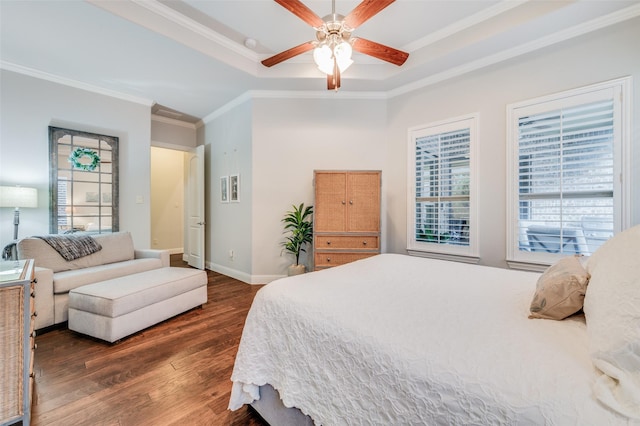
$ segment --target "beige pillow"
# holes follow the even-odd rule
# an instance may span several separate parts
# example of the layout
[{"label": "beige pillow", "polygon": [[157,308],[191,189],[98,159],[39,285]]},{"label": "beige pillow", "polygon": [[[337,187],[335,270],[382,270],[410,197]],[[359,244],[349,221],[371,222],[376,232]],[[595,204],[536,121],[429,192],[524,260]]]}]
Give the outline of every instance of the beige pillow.
[{"label": "beige pillow", "polygon": [[529,318],[539,318],[561,320],[577,312],[582,308],[587,286],[590,276],[583,267],[579,256],[564,257],[546,270],[537,281],[536,290],[530,308]]}]

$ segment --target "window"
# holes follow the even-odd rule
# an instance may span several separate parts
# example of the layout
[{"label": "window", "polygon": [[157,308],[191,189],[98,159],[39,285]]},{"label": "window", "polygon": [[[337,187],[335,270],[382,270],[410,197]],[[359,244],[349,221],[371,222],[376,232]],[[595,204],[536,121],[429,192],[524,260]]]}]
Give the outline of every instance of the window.
[{"label": "window", "polygon": [[117,231],[119,226],[118,205],[118,137],[103,135],[49,126],[49,139],[51,166],[50,173],[50,192],[51,196],[50,215],[50,234],[65,234],[78,232],[105,233]]},{"label": "window", "polygon": [[474,156],[477,118],[473,115],[444,122],[417,127],[409,130],[409,169],[408,186],[411,191],[408,212],[408,251],[413,252],[429,252],[472,257],[477,256],[477,241],[474,227],[476,222],[474,194]]},{"label": "window", "polygon": [[508,260],[546,264],[552,263],[560,256],[579,254],[590,255],[604,242],[623,227],[624,208],[622,184],[622,152],[624,148],[622,94],[625,79],[508,106],[508,121],[511,126],[508,136],[510,171],[508,178],[510,183],[508,245]]}]

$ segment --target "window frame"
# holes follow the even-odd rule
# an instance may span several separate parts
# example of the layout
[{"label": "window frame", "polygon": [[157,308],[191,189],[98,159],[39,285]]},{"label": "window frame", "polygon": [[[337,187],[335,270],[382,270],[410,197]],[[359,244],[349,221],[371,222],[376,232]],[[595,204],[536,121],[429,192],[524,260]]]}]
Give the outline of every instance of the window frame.
[{"label": "window frame", "polygon": [[[479,113],[474,113],[408,128],[407,183],[408,192],[407,203],[407,251],[411,255],[475,263],[479,262],[478,246],[478,237],[477,168],[478,125],[479,119]],[[427,136],[440,134],[469,128],[469,242],[468,246],[418,241],[415,234],[416,222],[416,139]]]},{"label": "window frame", "polygon": [[530,252],[519,250],[519,132],[518,121],[521,117],[537,113],[581,105],[597,99],[603,99],[603,95],[609,90],[614,108],[613,167],[614,186],[613,190],[614,210],[614,234],[629,227],[631,214],[630,173],[630,151],[631,125],[630,121],[631,105],[630,99],[631,76],[582,87],[506,105],[507,132],[506,136],[507,154],[507,181],[506,260],[510,267],[518,269],[542,270],[568,254],[558,253]]}]

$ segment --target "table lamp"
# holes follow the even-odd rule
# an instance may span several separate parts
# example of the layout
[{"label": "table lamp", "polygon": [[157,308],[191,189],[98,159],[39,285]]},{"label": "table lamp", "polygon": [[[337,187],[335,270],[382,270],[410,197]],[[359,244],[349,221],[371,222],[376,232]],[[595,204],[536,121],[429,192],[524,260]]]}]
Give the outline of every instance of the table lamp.
[{"label": "table lamp", "polygon": [[14,232],[13,239],[18,240],[19,214],[19,210],[21,207],[32,208],[37,208],[37,188],[32,188],[17,186],[0,186],[0,207],[11,207],[15,208],[14,215]]}]

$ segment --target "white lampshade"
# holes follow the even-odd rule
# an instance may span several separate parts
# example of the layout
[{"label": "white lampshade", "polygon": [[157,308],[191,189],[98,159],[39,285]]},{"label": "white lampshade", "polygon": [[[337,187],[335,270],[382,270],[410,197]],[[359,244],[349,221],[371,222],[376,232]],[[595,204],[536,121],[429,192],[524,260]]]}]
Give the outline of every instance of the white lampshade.
[{"label": "white lampshade", "polygon": [[354,61],[351,59],[352,53],[352,48],[350,44],[343,41],[337,45],[334,49],[334,54],[336,61],[341,73],[345,71]]},{"label": "white lampshade", "polygon": [[23,207],[30,208],[37,208],[37,189],[17,186],[0,186],[0,207],[6,207],[19,208]]},{"label": "white lampshade", "polygon": [[333,74],[333,60],[332,56],[333,54],[330,48],[326,45],[322,45],[315,48],[313,53],[313,57],[316,64],[321,71],[326,74]]}]

